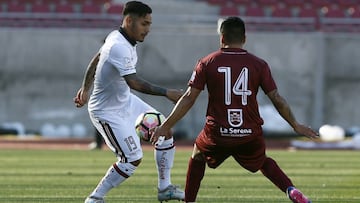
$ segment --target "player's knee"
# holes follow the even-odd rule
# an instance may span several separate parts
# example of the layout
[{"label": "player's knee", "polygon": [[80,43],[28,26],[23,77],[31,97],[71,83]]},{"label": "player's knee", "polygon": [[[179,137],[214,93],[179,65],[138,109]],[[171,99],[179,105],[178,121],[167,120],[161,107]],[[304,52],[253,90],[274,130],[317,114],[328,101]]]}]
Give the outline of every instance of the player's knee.
[{"label": "player's knee", "polygon": [[252,164],[250,165],[243,165],[244,168],[249,171],[253,173],[255,173],[260,170],[261,166],[260,164]]},{"label": "player's knee", "polygon": [[257,168],[251,168],[247,170],[251,171],[249,172],[255,173],[260,170]]},{"label": "player's knee", "polygon": [[192,156],[192,160],[193,159],[197,161],[205,161],[203,155],[200,153],[196,153],[198,154],[193,154]]},{"label": "player's knee", "polygon": [[[113,165],[114,172],[115,170],[118,173],[119,177],[121,176],[125,178],[128,178],[133,175],[135,171],[137,168],[138,167],[132,164],[134,163],[126,163],[119,161]],[[112,184],[115,188],[121,181],[117,178],[116,177],[112,183]]]},{"label": "player's knee", "polygon": [[191,157],[196,160],[199,161],[204,161],[204,159],[203,155],[199,149],[197,147],[195,143],[194,146],[193,150],[192,155]]},{"label": "player's knee", "polygon": [[216,169],[218,166],[218,164],[214,164],[214,163],[207,162],[208,167],[212,169]]},{"label": "player's knee", "polygon": [[143,159],[138,159],[140,160],[137,160],[129,163],[133,164],[132,165],[137,167],[138,166],[139,166],[142,160]]}]

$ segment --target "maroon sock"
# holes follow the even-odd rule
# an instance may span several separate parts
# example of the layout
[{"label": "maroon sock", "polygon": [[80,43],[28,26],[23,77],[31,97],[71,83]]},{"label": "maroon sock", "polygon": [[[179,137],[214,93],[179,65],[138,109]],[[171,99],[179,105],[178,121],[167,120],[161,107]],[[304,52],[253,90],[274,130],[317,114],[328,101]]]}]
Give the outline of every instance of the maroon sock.
[{"label": "maroon sock", "polygon": [[293,186],[292,182],[291,181],[287,176],[280,168],[274,160],[268,157],[265,161],[261,169],[261,171],[264,175],[265,176],[280,189],[284,192],[286,192],[286,190],[289,186]]},{"label": "maroon sock", "polygon": [[197,194],[200,187],[201,182],[204,176],[205,170],[205,162],[203,161],[196,160],[192,158],[190,158],[188,166],[187,177],[186,176],[185,196],[185,202],[195,202],[196,200]]}]

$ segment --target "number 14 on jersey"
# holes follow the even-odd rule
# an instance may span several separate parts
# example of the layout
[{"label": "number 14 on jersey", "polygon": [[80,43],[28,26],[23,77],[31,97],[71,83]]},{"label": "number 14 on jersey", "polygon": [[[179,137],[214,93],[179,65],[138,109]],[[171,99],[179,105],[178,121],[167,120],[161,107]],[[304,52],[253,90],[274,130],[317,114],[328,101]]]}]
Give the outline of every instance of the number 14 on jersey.
[{"label": "number 14 on jersey", "polygon": [[220,73],[224,73],[225,80],[223,81],[225,82],[224,87],[225,87],[224,94],[224,101],[226,105],[231,105],[231,99],[232,93],[236,95],[241,96],[242,105],[247,105],[247,97],[251,95],[252,94],[251,90],[248,89],[248,84],[249,76],[248,71],[249,71],[247,67],[244,67],[238,76],[236,81],[232,87],[231,83],[232,85],[231,76],[231,68],[229,67],[218,67],[218,72]]}]

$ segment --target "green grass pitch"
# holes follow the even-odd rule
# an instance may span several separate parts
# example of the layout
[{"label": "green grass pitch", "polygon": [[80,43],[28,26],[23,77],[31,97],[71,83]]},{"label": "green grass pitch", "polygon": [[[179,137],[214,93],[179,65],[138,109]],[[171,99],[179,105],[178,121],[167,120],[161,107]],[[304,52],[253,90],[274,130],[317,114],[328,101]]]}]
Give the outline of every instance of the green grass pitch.
[{"label": "green grass pitch", "polygon": [[[109,150],[98,151],[64,150],[18,150],[0,149],[0,202],[9,203],[32,202],[65,202],[69,203],[82,202],[95,186],[108,168],[116,159]],[[314,203],[319,202],[323,203],[328,202],[335,203],[360,202],[360,151],[333,151],[327,150],[315,151],[302,151],[268,150],[268,155],[274,158],[292,180],[296,186],[312,199]],[[230,202],[257,203],[263,202],[274,203],[290,202],[283,193],[279,190],[259,172],[252,174],[239,167],[231,157],[223,165],[216,170],[207,168],[198,196],[198,202],[211,202],[215,203]],[[107,196],[107,202],[148,203],[157,202],[157,175],[152,150],[146,150],[142,164],[131,178],[117,188],[113,189]],[[187,164],[191,151],[178,148],[172,172],[172,182],[184,188]]]}]

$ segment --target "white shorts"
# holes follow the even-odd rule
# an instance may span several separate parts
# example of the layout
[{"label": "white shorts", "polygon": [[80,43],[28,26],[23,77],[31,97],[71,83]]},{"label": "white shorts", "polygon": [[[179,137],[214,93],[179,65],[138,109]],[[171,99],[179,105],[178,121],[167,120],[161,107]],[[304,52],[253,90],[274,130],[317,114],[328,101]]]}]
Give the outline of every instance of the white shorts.
[{"label": "white shorts", "polygon": [[98,112],[89,112],[90,118],[93,124],[99,132],[104,138],[105,142],[108,146],[116,155],[120,161],[125,162],[132,162],[141,159],[143,155],[140,139],[137,135],[135,131],[135,122],[137,117],[142,113],[149,110],[153,110],[155,109],[143,101],[135,95],[131,94],[127,107],[123,109],[118,111]]}]

